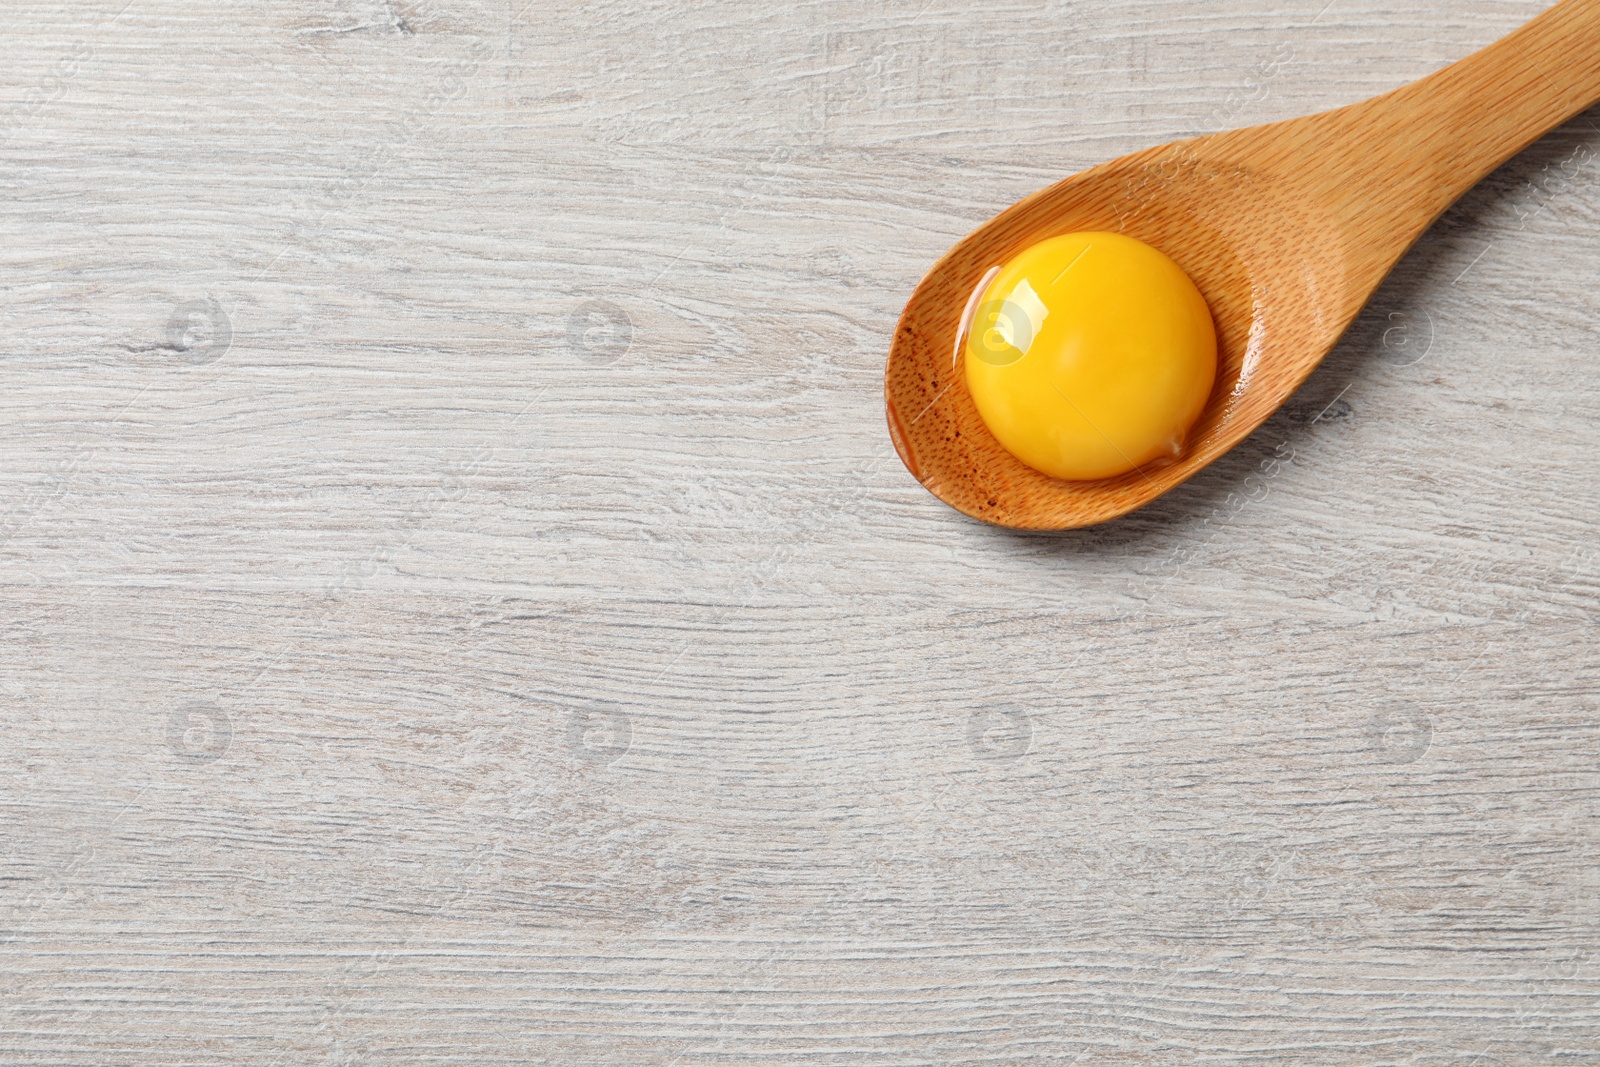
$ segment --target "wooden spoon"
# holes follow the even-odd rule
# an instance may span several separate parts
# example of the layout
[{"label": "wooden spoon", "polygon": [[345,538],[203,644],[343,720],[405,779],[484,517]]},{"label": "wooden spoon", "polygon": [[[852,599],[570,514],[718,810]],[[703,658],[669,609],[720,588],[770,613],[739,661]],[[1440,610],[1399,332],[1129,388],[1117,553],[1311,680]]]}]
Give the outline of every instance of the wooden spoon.
[{"label": "wooden spoon", "polygon": [[[1311,117],[1202,137],[1135,153],[1079,174],[1020,202],[971,234],[939,261],[915,291],[898,325],[886,368],[887,416],[894,445],[911,474],[947,504],[982,521],[1022,529],[1065,529],[1100,523],[1132,511],[1181,484],[1248,436],[1288,398],[1332,348],[1391,269],[1438,216],[1481,179],[1537,138],[1600,100],[1600,0],[1565,0],[1500,42],[1421,81],[1372,100]],[[1005,450],[984,425],[967,390],[958,342],[969,301],[988,271],[1036,242],[1068,232],[1121,231],[1163,250],[1187,271],[1211,306],[1219,339],[1219,383],[1180,460],[1102,482],[1063,482],[1029,468]]]}]

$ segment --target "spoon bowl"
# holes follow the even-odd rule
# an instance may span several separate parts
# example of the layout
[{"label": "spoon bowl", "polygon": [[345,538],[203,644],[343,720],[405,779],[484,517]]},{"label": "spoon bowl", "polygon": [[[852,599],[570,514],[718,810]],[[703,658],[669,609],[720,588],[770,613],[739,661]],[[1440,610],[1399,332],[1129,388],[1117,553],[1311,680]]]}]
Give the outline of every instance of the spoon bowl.
[{"label": "spoon bowl", "polygon": [[[1337,342],[1392,268],[1441,213],[1503,161],[1600,98],[1600,0],[1566,0],[1500,43],[1418,82],[1382,97],[1324,114],[1160,146],[1106,163],[1041,191],[1008,209],[960,242],[935,265],[913,294],[897,327],[886,370],[886,406],[890,435],[906,469],[936,496],[973,518],[1018,529],[1066,529],[1104,522],[1141,507],[1184,482],[1248,436],[1291,396]],[[1218,383],[1180,458],[1103,481],[1065,482],[1036,471],[1007,452],[987,429],[966,387],[961,344],[974,297],[992,270],[1039,241],[1082,230],[1121,232],[1160,249],[1186,271],[1210,306],[1218,337]]]}]

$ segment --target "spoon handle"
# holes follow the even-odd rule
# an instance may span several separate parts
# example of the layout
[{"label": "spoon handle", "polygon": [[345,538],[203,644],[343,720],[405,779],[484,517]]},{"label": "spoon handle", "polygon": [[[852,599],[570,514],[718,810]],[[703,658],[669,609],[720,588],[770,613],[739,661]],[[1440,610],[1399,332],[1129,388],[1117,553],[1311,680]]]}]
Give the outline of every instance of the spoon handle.
[{"label": "spoon handle", "polygon": [[1491,172],[1541,136],[1600,101],[1600,0],[1565,0],[1499,42],[1428,77],[1386,95],[1324,116],[1332,127],[1326,149],[1345,156],[1317,176],[1318,194],[1335,207],[1347,229],[1366,236],[1373,260],[1367,267],[1384,272],[1444,210]]}]

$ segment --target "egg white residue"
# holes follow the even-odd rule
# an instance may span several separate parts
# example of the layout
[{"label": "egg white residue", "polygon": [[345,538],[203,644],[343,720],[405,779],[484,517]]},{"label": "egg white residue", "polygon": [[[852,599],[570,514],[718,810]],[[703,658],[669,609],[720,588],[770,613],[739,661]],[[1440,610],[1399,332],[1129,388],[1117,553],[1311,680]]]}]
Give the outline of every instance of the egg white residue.
[{"label": "egg white residue", "polygon": [[993,280],[1001,271],[1001,266],[996,265],[986,272],[972,293],[965,309],[956,335],[952,361],[952,370],[958,365],[963,347],[984,294]]}]

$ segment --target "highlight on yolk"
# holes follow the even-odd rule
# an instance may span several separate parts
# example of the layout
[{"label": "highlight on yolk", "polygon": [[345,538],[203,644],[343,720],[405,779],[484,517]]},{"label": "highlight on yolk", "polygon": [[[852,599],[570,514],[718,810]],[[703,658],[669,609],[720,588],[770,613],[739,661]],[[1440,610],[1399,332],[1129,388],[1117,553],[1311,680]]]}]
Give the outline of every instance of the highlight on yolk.
[{"label": "highlight on yolk", "polygon": [[1186,273],[1166,255],[1137,239],[1110,232],[1082,232],[1050,239],[1028,248],[1002,267],[980,295],[965,343],[967,385],[984,422],[1007,450],[1031,467],[1062,480],[1095,480],[1118,476],[1155,461],[1176,459],[1211,393],[1217,372],[1217,340],[1208,305]]}]

